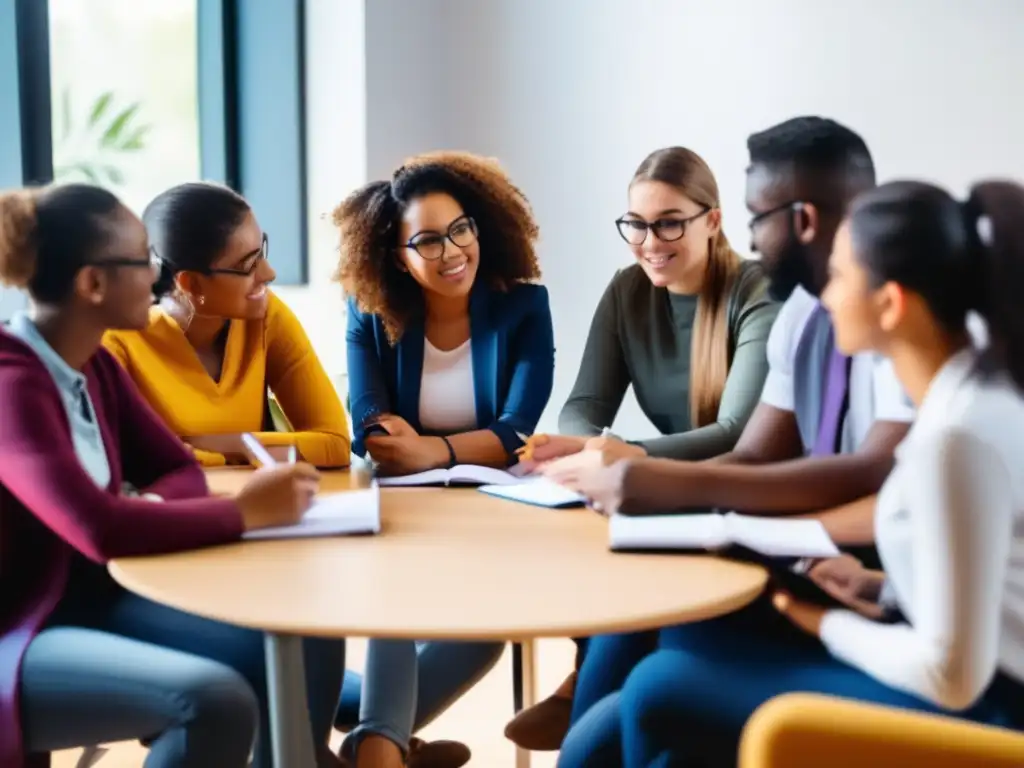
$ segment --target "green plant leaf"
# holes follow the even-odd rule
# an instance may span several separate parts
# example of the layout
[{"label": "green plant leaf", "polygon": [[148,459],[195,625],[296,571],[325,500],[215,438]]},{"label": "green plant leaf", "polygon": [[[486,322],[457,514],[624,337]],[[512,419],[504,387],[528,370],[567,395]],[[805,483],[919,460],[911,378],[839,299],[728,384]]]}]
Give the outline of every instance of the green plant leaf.
[{"label": "green plant leaf", "polygon": [[123,173],[118,168],[108,165],[104,167],[107,177],[112,184],[118,185],[123,184],[124,180]]},{"label": "green plant leaf", "polygon": [[123,151],[132,151],[144,149],[145,145],[144,139],[146,135],[151,130],[151,126],[147,125],[143,125],[135,129],[133,133],[126,138],[116,149]]},{"label": "green plant leaf", "polygon": [[108,148],[116,146],[119,142],[122,133],[128,125],[137,112],[140,106],[138,103],[134,103],[120,112],[107,128],[102,137],[100,143],[101,147]]},{"label": "green plant leaf", "polygon": [[80,174],[93,184],[100,184],[100,178],[97,172],[86,162],[78,162],[68,165],[55,168],[54,178],[63,181],[70,180],[69,177],[73,177],[77,174]]},{"label": "green plant leaf", "polygon": [[114,98],[114,93],[108,90],[97,99],[92,108],[87,126],[92,127],[96,125],[107,110]]},{"label": "green plant leaf", "polygon": [[70,91],[68,87],[64,87],[61,96],[61,117],[62,121],[61,140],[66,141],[72,133],[72,112]]}]

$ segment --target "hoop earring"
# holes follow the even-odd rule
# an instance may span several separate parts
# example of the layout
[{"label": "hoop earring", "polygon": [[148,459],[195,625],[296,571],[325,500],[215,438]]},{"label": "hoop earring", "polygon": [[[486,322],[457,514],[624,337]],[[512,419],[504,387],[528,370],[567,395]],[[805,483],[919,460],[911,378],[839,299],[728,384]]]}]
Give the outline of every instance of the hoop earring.
[{"label": "hoop earring", "polygon": [[196,308],[190,295],[184,291],[178,288],[176,292],[175,299],[178,305],[182,307],[186,310],[186,318],[182,330],[185,331],[189,328],[196,314]]}]

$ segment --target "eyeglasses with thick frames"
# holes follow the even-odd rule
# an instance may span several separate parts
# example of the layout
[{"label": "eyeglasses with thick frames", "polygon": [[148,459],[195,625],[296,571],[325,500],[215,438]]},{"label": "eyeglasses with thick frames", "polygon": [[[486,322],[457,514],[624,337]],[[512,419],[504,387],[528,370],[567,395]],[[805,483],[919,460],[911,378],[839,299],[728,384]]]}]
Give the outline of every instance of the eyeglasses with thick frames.
[{"label": "eyeglasses with thick frames", "polygon": [[618,219],[614,222],[620,235],[628,244],[635,246],[643,245],[648,236],[648,232],[652,231],[657,239],[663,242],[673,242],[682,239],[685,235],[689,224],[697,220],[711,211],[712,207],[705,207],[701,212],[685,218],[662,218],[650,223],[637,217],[625,216]]},{"label": "eyeglasses with thick frames", "polygon": [[456,247],[465,248],[476,242],[478,234],[477,226],[473,218],[467,215],[463,215],[451,222],[445,234],[428,231],[417,233],[402,247],[414,250],[423,259],[429,261],[436,261],[444,256],[447,241],[451,241]]},{"label": "eyeglasses with thick frames", "polygon": [[261,247],[245,255],[238,263],[243,265],[251,259],[251,261],[247,267],[227,268],[207,268],[204,273],[214,275],[221,274],[239,276],[249,276],[253,274],[258,267],[260,263],[268,260],[269,244],[268,234],[263,233]]}]

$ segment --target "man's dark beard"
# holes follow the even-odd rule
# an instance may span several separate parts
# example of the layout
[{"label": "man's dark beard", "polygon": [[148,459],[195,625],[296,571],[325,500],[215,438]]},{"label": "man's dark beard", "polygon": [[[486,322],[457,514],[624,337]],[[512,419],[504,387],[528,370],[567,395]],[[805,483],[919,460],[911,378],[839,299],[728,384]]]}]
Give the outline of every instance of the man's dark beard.
[{"label": "man's dark beard", "polygon": [[771,268],[767,271],[769,282],[767,291],[770,297],[777,301],[785,301],[799,284],[812,294],[816,294],[814,274],[810,262],[812,257],[807,246],[801,243],[794,233],[790,238],[787,244],[779,253],[776,259],[770,262]]}]

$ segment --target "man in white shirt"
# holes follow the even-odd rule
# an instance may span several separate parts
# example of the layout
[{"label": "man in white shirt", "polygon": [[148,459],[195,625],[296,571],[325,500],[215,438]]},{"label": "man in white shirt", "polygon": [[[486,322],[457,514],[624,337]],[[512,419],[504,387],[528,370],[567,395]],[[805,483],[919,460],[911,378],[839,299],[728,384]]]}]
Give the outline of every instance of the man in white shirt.
[{"label": "man in white shirt", "polygon": [[[717,507],[764,514],[810,513],[822,519],[839,544],[869,544],[874,496],[893,465],[893,452],[908,430],[914,412],[887,360],[873,354],[857,355],[848,361],[834,440],[816,445],[824,418],[832,326],[816,298],[827,281],[827,266],[833,239],[847,205],[858,193],[875,185],[874,165],[866,145],[859,135],[834,121],[816,117],[796,117],[748,138],[751,164],[747,172],[747,206],[751,213],[752,249],[761,253],[773,296],[786,299],[768,339],[769,374],[759,403],[733,452],[702,463],[642,458],[597,470],[594,457],[569,457],[550,466],[548,476],[574,486],[609,510],[618,508],[637,513],[693,507]],[[822,351],[804,354],[811,345],[820,336]]]},{"label": "man in white shirt", "polygon": [[[871,353],[847,359],[833,349],[830,320],[816,299],[825,286],[833,239],[849,202],[859,193],[876,185],[873,161],[863,138],[844,126],[820,117],[796,117],[748,138],[747,196],[753,250],[761,254],[773,296],[785,302],[772,328],[767,349],[769,372],[760,401],[733,452],[707,461],[689,462],[649,458],[606,464],[597,450],[555,461],[545,469],[548,476],[580,491],[602,509],[638,513],[716,507],[756,514],[803,514],[820,518],[838,545],[870,545],[875,496],[893,465],[894,449],[908,431],[914,412],[887,360]],[[595,657],[577,683],[572,677],[555,694],[519,716],[509,728],[539,732],[564,724],[571,697],[573,721],[601,696],[618,687],[621,676],[650,649],[644,637],[610,636],[591,640],[585,655]],[[739,634],[774,631],[795,634],[768,606],[767,615],[756,605],[737,616]],[[690,635],[715,638],[715,626],[684,626],[678,643],[685,646]],[[857,554],[874,564],[876,555],[870,548]]]}]

